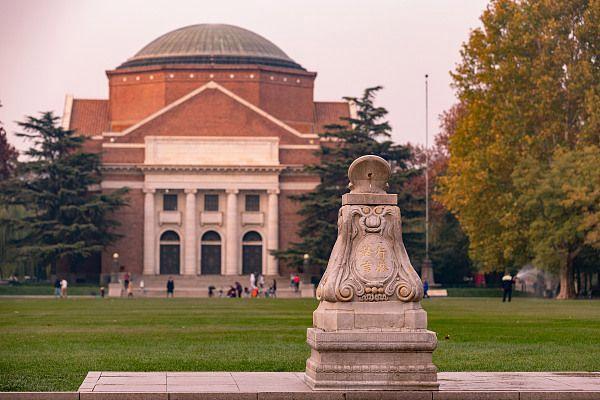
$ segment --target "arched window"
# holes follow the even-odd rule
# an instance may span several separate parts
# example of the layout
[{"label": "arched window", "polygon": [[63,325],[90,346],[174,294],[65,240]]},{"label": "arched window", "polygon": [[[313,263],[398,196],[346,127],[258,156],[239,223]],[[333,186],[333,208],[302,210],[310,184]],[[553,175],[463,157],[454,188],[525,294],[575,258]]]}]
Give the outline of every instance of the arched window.
[{"label": "arched window", "polygon": [[160,237],[160,274],[171,275],[176,275],[180,273],[180,238],[176,231],[165,231]]},{"label": "arched window", "polygon": [[179,242],[179,235],[174,231],[166,231],[161,235],[160,240],[163,241],[170,241]]},{"label": "arched window", "polygon": [[242,273],[245,274],[256,273],[254,274],[262,273],[262,237],[258,232],[250,231],[243,236],[242,251],[243,255],[242,264]]},{"label": "arched window", "polygon": [[262,239],[259,233],[254,231],[249,231],[244,235],[243,240],[245,242],[260,242],[263,240]]},{"label": "arched window", "polygon": [[204,233],[201,240],[204,242],[212,242],[216,241],[220,242],[221,241],[221,237],[220,236],[217,232],[213,231],[206,231],[208,232]]},{"label": "arched window", "polygon": [[216,231],[208,231],[201,236],[201,275],[217,274],[221,274],[221,237]]}]

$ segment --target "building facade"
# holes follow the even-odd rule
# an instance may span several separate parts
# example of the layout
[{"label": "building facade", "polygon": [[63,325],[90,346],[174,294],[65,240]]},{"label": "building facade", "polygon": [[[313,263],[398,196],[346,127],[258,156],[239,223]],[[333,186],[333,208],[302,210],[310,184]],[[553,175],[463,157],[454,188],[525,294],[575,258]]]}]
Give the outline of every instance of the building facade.
[{"label": "building facade", "polygon": [[299,222],[298,205],[288,197],[312,190],[318,183],[318,178],[304,173],[303,166],[319,162],[314,152],[320,147],[318,134],[326,126],[352,114],[352,105],[345,102],[315,102],[313,96],[316,73],[307,71],[267,39],[241,28],[227,25],[202,24],[181,28],[159,37],[117,68],[107,71],[109,93],[108,100],[66,99],[63,126],[88,137],[85,150],[100,152],[102,156],[103,178],[100,190],[108,192],[127,186],[129,205],[119,210],[114,217],[121,223],[119,230],[123,237],[100,255],[100,274],[107,276],[115,266],[111,255],[118,253],[121,267],[134,274],[155,275],[234,275],[256,273],[275,275],[284,273],[270,251],[284,248],[295,240]]}]

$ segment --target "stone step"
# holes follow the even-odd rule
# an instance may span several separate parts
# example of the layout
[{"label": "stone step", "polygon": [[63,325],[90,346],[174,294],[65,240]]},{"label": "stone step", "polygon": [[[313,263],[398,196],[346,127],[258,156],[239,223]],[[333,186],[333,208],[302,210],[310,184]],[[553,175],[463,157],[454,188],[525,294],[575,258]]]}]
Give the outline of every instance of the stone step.
[{"label": "stone step", "polygon": [[[195,298],[208,298],[208,287],[198,288],[178,288],[176,285],[174,293],[174,297]],[[278,289],[276,293],[276,298],[291,298],[314,297],[313,291],[311,291],[309,287],[308,290],[299,291],[295,291],[290,288],[283,289]],[[162,297],[166,297],[166,288],[158,288],[147,288],[143,291],[138,288],[134,288],[133,295],[135,298],[142,297],[149,297],[153,298]],[[214,297],[222,297],[226,297],[226,290],[223,291],[223,295],[219,296],[218,287],[214,293]],[[126,297],[126,291],[122,290],[121,297]],[[264,298],[264,295],[259,296]]]},{"label": "stone step", "polygon": [[[228,288],[238,282],[244,287],[250,287],[250,279],[248,275],[228,276],[230,275],[214,275],[184,276],[178,275],[172,277],[176,288],[207,288],[211,285],[217,288]],[[142,279],[146,288],[165,288],[169,276],[164,275],[152,276],[144,275],[146,276],[133,276],[132,280],[135,286],[139,286],[139,283]],[[286,287],[290,288],[290,282],[289,278],[276,276],[267,276],[265,279],[265,287],[271,287],[275,278],[278,289],[282,289]]]}]

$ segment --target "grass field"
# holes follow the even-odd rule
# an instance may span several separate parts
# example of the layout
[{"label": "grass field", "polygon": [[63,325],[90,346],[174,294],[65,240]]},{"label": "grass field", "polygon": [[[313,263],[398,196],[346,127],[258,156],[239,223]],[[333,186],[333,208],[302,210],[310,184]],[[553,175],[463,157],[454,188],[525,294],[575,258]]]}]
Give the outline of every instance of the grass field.
[{"label": "grass field", "polygon": [[[7,297],[0,300],[0,391],[17,391],[75,390],[89,370],[168,371],[248,371],[302,371],[309,352],[305,339],[306,328],[311,324],[311,314],[317,303],[311,299],[294,300],[242,299],[105,299],[92,298],[60,300],[48,299],[20,299]],[[439,344],[433,359],[441,371],[600,371],[600,301],[557,301],[521,298],[503,305],[497,298],[445,298],[441,299],[427,299],[423,303],[429,314],[429,327],[438,333]]]},{"label": "grass field", "polygon": [[[52,283],[26,283],[19,285],[0,285],[0,296],[50,296],[54,294],[54,289]],[[447,288],[448,296],[451,297],[499,297],[502,293],[500,286],[496,287],[484,288],[467,287]],[[99,285],[89,284],[73,284],[69,286],[69,295],[83,296],[99,296]],[[529,295],[519,291],[513,291],[513,297],[525,297]]]},{"label": "grass field", "polygon": [[[12,296],[16,295],[21,296],[35,296],[39,295],[48,296],[54,295],[54,288],[52,284],[46,283],[26,283],[28,284],[16,285],[0,285],[0,296]],[[94,296],[99,295],[99,285],[85,284],[78,284],[76,285],[69,285],[68,290],[68,295],[78,295],[76,296],[87,295]]]}]

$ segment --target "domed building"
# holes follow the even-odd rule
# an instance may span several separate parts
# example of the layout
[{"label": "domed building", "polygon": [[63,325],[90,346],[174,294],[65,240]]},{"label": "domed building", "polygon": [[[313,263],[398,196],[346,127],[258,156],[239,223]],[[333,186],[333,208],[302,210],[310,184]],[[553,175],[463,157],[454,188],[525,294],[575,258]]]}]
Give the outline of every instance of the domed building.
[{"label": "domed building", "polygon": [[122,238],[100,255],[97,269],[104,278],[116,267],[112,255],[118,252],[121,269],[150,281],[150,276],[179,275],[185,276],[261,274],[275,276],[288,273],[269,253],[295,241],[299,222],[298,205],[288,197],[312,190],[318,183],[318,178],[303,172],[304,165],[319,162],[314,153],[319,147],[318,133],[327,125],[351,114],[352,106],[345,102],[314,102],[315,72],[308,71],[274,44],[260,35],[238,27],[219,24],[200,24],[177,29],[155,39],[115,69],[107,71],[110,98],[103,100],[66,98],[63,126],[91,138],[85,143],[89,150],[101,152],[104,173],[101,189],[107,192],[128,186],[128,205],[117,212]]}]

